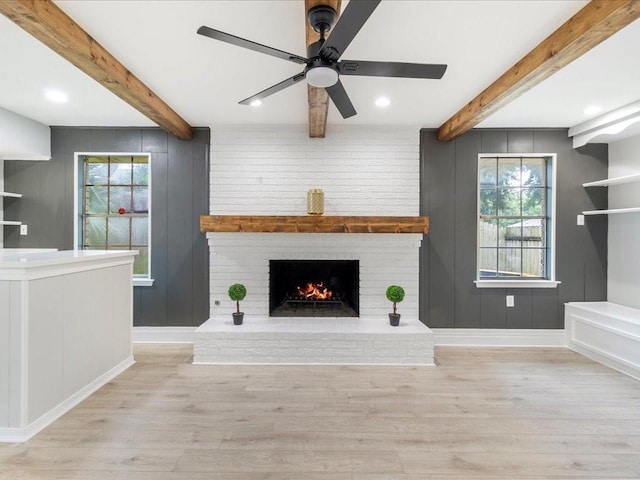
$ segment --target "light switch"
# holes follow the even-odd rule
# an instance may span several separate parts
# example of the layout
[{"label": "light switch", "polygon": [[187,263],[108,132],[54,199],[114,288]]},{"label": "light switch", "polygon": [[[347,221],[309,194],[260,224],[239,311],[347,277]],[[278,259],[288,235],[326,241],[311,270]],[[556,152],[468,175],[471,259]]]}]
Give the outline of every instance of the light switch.
[{"label": "light switch", "polygon": [[506,307],[514,307],[514,295],[507,295],[506,298]]},{"label": "light switch", "polygon": [[582,214],[578,214],[577,217],[577,225],[579,226],[583,226],[584,224],[584,215]]}]

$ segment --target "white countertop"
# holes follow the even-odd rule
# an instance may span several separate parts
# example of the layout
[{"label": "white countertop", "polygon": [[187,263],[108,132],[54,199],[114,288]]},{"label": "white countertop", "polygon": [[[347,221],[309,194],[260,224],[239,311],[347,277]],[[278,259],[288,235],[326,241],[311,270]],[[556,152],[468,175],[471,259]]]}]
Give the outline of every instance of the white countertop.
[{"label": "white countertop", "polygon": [[135,250],[78,250],[35,252],[20,253],[0,250],[0,270],[11,270],[79,263],[103,260],[113,260],[121,258],[132,257],[139,252]]}]

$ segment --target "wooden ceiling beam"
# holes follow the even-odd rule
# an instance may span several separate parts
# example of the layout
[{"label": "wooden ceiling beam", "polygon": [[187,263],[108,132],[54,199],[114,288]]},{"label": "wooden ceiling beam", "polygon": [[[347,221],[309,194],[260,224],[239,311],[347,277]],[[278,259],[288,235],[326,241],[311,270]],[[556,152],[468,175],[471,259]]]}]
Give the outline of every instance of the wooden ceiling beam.
[{"label": "wooden ceiling beam", "polygon": [[16,24],[88,75],[171,134],[181,139],[192,139],[192,127],[112,55],[57,6],[50,0],[0,0],[0,12]]},{"label": "wooden ceiling beam", "polygon": [[[308,93],[308,112],[309,134],[310,138],[324,138],[326,131],[326,124],[328,111],[329,97],[325,89],[307,85]],[[331,7],[340,15],[341,7],[341,0],[305,0],[305,17],[304,19],[306,27],[306,46],[318,41],[320,37],[318,33],[312,28],[307,19],[307,14],[311,8],[320,5],[327,5]]]},{"label": "wooden ceiling beam", "polygon": [[557,71],[593,48],[597,45],[640,17],[640,0],[592,0],[578,12],[449,119],[438,129],[437,136],[440,141],[449,141],[463,134],[495,112]]}]

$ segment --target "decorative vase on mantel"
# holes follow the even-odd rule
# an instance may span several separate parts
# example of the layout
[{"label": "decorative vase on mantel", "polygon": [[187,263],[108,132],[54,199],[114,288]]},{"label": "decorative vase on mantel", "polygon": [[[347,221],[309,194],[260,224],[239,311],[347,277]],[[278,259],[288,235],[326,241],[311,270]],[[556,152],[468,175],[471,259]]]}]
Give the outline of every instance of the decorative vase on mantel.
[{"label": "decorative vase on mantel", "polygon": [[322,215],[324,212],[324,192],[320,189],[310,189],[307,193],[307,213],[310,215]]}]

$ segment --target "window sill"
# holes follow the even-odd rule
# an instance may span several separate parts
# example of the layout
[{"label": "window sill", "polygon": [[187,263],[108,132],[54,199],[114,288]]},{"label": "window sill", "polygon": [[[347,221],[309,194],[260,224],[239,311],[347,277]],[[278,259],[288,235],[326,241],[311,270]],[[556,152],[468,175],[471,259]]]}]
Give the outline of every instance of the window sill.
[{"label": "window sill", "polygon": [[547,280],[476,280],[474,282],[477,288],[549,288],[555,288],[562,282]]},{"label": "window sill", "polygon": [[136,287],[148,287],[153,286],[153,284],[155,280],[150,278],[133,278],[133,286]]}]

